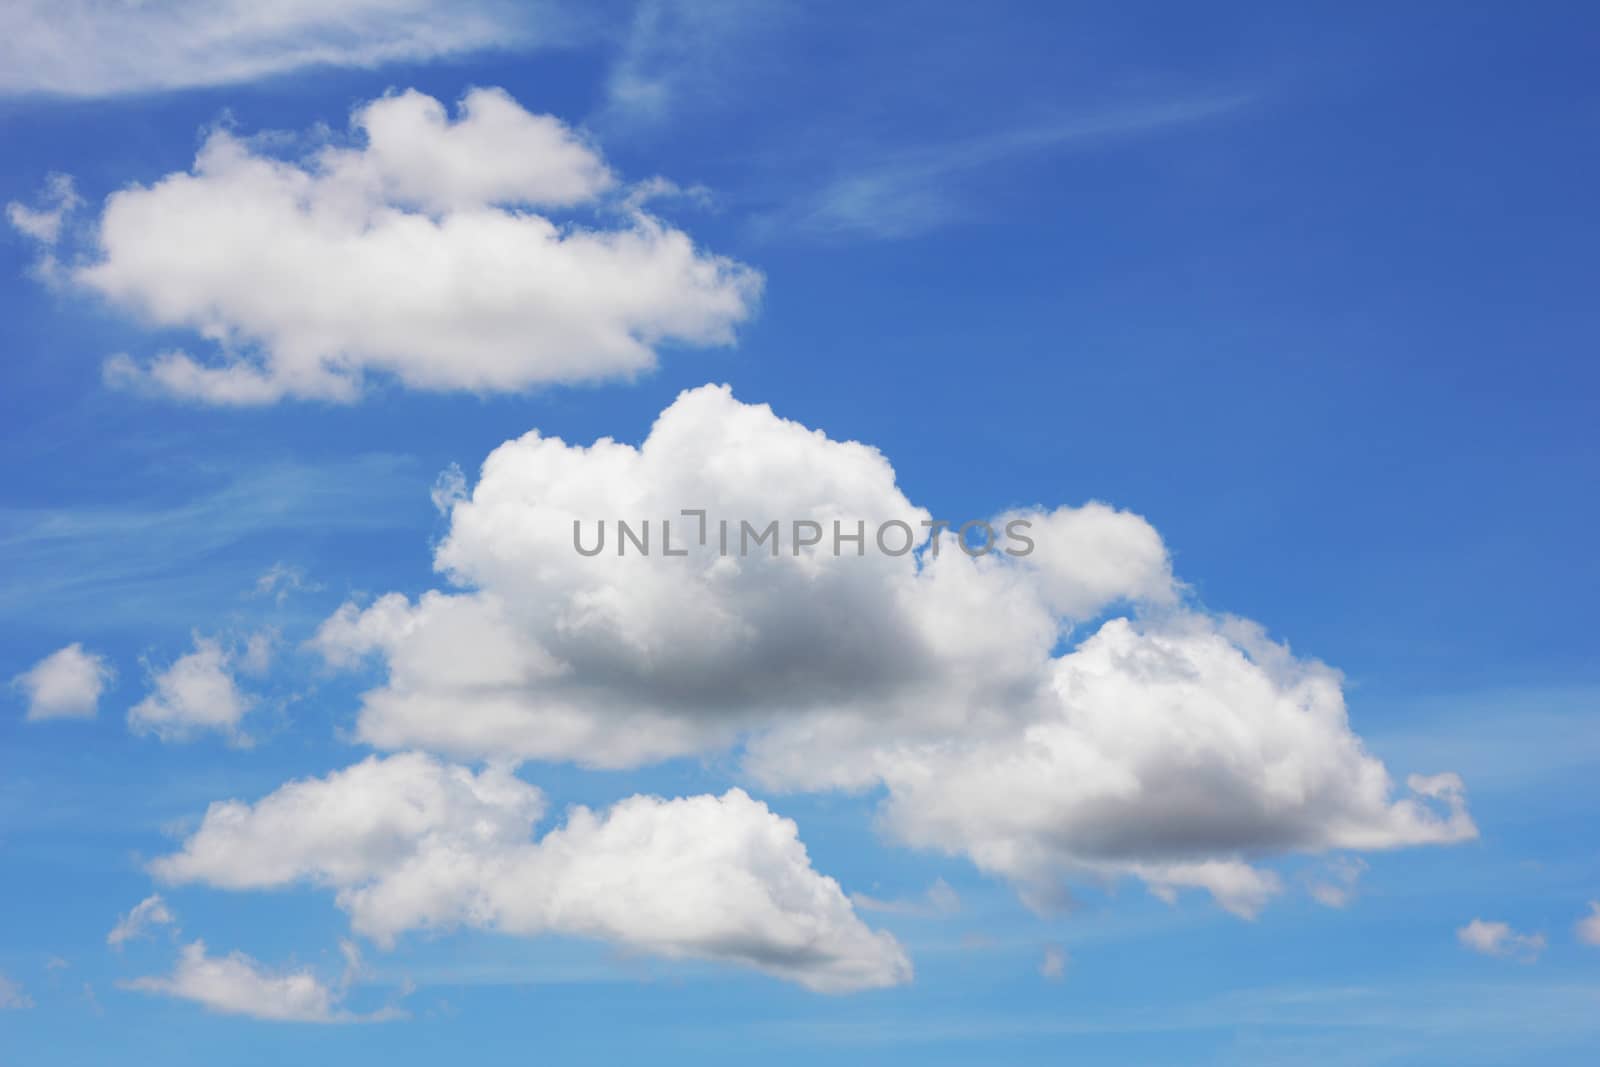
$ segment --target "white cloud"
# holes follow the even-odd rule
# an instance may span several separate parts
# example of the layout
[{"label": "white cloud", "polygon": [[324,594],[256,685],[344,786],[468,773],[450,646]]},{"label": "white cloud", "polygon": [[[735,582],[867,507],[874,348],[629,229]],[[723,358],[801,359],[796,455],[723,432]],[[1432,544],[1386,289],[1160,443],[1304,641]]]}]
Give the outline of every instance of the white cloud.
[{"label": "white cloud", "polygon": [[27,1010],[34,1007],[34,1001],[25,991],[22,986],[9,978],[5,974],[0,974],[0,1010]]},{"label": "white cloud", "polygon": [[1068,956],[1064,949],[1057,945],[1046,945],[1039,967],[1039,974],[1048,981],[1061,981],[1065,976],[1068,964]]},{"label": "white cloud", "polygon": [[119,920],[107,936],[107,944],[118,949],[127,942],[141,937],[153,927],[175,925],[176,919],[160,895],[156,894],[144,899]]},{"label": "white cloud", "polygon": [[425,842],[455,841],[461,850],[525,841],[530,826],[544,815],[543,794],[504,769],[493,767],[477,773],[417,754],[402,754],[384,759],[373,757],[325,777],[294,780],[252,805],[235,800],[211,804],[199,829],[185,843],[182,851],[152,863],[153,874],[168,882],[200,881],[226,889],[274,888],[305,880],[341,887],[358,885],[403,863]]},{"label": "white cloud", "polygon": [[50,174],[46,180],[38,207],[31,207],[16,201],[9,202],[6,208],[7,220],[22,234],[46,246],[55,245],[59,239],[65,219],[83,203],[76,193],[73,178],[64,174]]},{"label": "white cloud", "polygon": [[[351,603],[325,623],[315,643],[332,663],[349,664],[380,651],[389,669],[389,684],[366,695],[357,731],[363,740],[385,748],[423,747],[473,757],[504,755],[626,766],[725,745],[743,728],[812,712],[875,721],[894,736],[923,729],[929,704],[960,718],[972,704],[1018,696],[1033,688],[1064,623],[1055,610],[1089,614],[1124,596],[1167,603],[1174,595],[1164,546],[1142,518],[1098,504],[1035,515],[1040,548],[1023,561],[969,560],[946,535],[938,557],[844,556],[790,550],[790,520],[816,520],[831,539],[832,523],[903,521],[916,531],[931,516],[901,495],[887,460],[863,444],[831,441],[760,406],[739,404],[725,388],[706,387],[680,395],[638,449],[605,439],[586,449],[532,432],[491,454],[470,499],[455,504],[435,565],[471,592],[382,597],[363,611]],[[656,555],[617,557],[615,526],[606,552],[584,559],[573,548],[573,524],[620,518],[654,520]],[[718,557],[718,515],[731,520],[730,541],[737,549],[740,522],[784,524],[780,556]],[[855,784],[869,784],[873,768],[831,758],[825,763]],[[711,507],[705,547],[694,542],[697,520],[679,516],[684,507]],[[660,557],[663,518],[671,520],[673,546],[692,551],[686,559]]]},{"label": "white cloud", "polygon": [[353,113],[354,145],[325,144],[298,160],[272,155],[282,140],[251,143],[222,128],[209,133],[191,170],[112,194],[98,219],[92,253],[60,276],[159,327],[192,330],[215,349],[206,359],[171,350],[144,364],[122,353],[106,363],[107,381],[217,404],[267,404],[287,396],[347,402],[358,398],[366,374],[388,375],[421,390],[518,391],[552,383],[627,378],[652,368],[660,344],[727,345],[758,299],[762,277],[745,265],[699,250],[685,232],[607,195],[616,180],[593,146],[554,117],[529,113],[499,89],[477,89],[466,94],[454,119],[432,98],[412,90],[364,104]]},{"label": "white cloud", "polygon": [[1338,909],[1346,907],[1356,897],[1358,881],[1368,868],[1367,862],[1355,857],[1337,857],[1329,862],[1321,875],[1312,879],[1309,886],[1309,891],[1313,898],[1325,906]]},{"label": "white cloud", "polygon": [[864,926],[836,882],[814,872],[795,825],[740,791],[670,800],[635,795],[602,812],[574,807],[563,825],[530,839],[545,806],[539,790],[496,766],[476,773],[415,753],[369,759],[323,778],[291,782],[253,805],[232,801],[213,805],[180,852],[154,861],[151,872],[167,882],[201,882],[230,889],[270,889],[304,882],[333,889],[357,932],[385,945],[408,930],[473,926],[524,936],[555,933],[594,938],[667,958],[696,958],[745,965],[829,993],[909,981],[910,965],[894,938]]},{"label": "white cloud", "polygon": [[1591,901],[1589,905],[1590,909],[1590,914],[1581,919],[1576,925],[1575,932],[1578,939],[1581,943],[1592,946],[1600,946],[1600,901]]},{"label": "white cloud", "polygon": [[1481,954],[1503,958],[1516,958],[1524,962],[1533,962],[1546,946],[1546,937],[1541,933],[1524,934],[1514,931],[1507,923],[1487,921],[1475,918],[1457,931],[1457,938],[1463,946]]},{"label": "white cloud", "polygon": [[26,695],[28,702],[26,718],[30,721],[70,718],[91,718],[96,715],[100,697],[115,675],[104,657],[85,651],[81,644],[75,642],[54,652],[12,680],[12,684]]},{"label": "white cloud", "polygon": [[165,741],[185,741],[204,731],[219,731],[235,743],[248,743],[248,738],[239,731],[240,723],[253,704],[253,698],[239,689],[232,674],[239,658],[217,639],[196,634],[195,649],[152,677],[153,691],[129,711],[128,723],[135,732],[153,734]]},{"label": "white cloud", "polygon": [[340,995],[307,968],[274,974],[247,955],[235,951],[224,957],[208,956],[205,944],[198,940],[183,947],[172,975],[139,978],[121,984],[124,988],[190,1000],[220,1014],[241,1015],[268,1021],[316,1023],[377,1021],[398,1017],[396,1012],[388,1010],[366,1015],[355,1015],[339,1008]]},{"label": "white cloud", "polygon": [[1133,873],[1158,890],[1205,888],[1227,909],[1251,917],[1280,889],[1277,876],[1250,866],[1240,857],[1268,852],[1373,849],[1459,841],[1475,836],[1457,780],[1412,779],[1410,797],[1394,798],[1389,774],[1349,730],[1337,673],[1317,662],[1297,660],[1250,623],[1182,613],[1155,624],[1116,618],[1046,668],[1050,701],[1036,719],[1016,731],[919,747],[903,746],[879,755],[882,777],[890,788],[883,819],[904,840],[930,848],[961,849],[982,867],[1016,880],[1043,901],[1061,876]]},{"label": "white cloud", "polygon": [[[790,520],[918,526],[933,517],[901,494],[888,461],[869,446],[830,439],[709,386],[680,395],[637,449],[605,439],[583,448],[533,433],[499,447],[487,460],[470,497],[455,502],[435,563],[458,589],[346,605],[323,625],[315,642],[330,663],[351,665],[376,652],[388,677],[362,698],[358,737],[383,749],[419,747],[475,758],[511,756],[623,767],[744,743],[743,771],[773,789],[887,788],[882,824],[903,843],[962,855],[1013,882],[1039,907],[1060,899],[1065,882],[1135,876],[1169,900],[1182,888],[1203,888],[1236,914],[1254,916],[1281,887],[1279,876],[1250,859],[1275,853],[1378,849],[1466,840],[1476,834],[1456,775],[1412,776],[1402,794],[1349,728],[1338,672],[1295,656],[1253,624],[1185,609],[1160,536],[1141,517],[1103,505],[1007,511],[995,521],[1031,520],[1032,555],[968,557],[948,534],[919,554],[792,552]],[[605,552],[585,558],[573,546],[575,519],[592,547],[597,520],[653,520],[654,554],[618,556],[615,526]],[[780,554],[738,553],[740,519],[758,528],[774,518],[782,525]],[[1129,604],[1134,614],[1109,618],[1064,652],[1057,647],[1076,627]],[[684,508],[706,508],[711,525],[703,547]],[[721,556],[717,518],[731,521],[733,554]],[[662,556],[663,518],[686,557]]]},{"label": "white cloud", "polygon": [[493,0],[318,0],[293,0],[264,4],[246,0],[145,0],[135,3],[100,0],[14,0],[0,8],[0,93],[42,93],[83,97],[241,82],[313,66],[370,67],[396,60],[418,61],[485,48],[553,41],[561,36],[560,6]]}]

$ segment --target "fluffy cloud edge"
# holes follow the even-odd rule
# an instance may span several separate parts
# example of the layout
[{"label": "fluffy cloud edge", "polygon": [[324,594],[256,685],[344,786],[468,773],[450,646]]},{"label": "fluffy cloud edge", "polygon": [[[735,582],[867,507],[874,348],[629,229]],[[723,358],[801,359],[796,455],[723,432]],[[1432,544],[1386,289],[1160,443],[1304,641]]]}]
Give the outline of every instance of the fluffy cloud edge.
[{"label": "fluffy cloud edge", "polygon": [[30,94],[90,98],[248,82],[313,67],[371,68],[392,61],[422,61],[512,45],[554,44],[569,37],[574,27],[564,25],[558,5],[542,5],[538,20],[506,0],[468,0],[450,5],[431,0],[330,0],[265,10],[244,0],[171,2],[156,4],[107,4],[84,0],[17,0],[0,11],[0,94]]},{"label": "fluffy cloud edge", "polygon": [[86,651],[81,643],[74,642],[52,653],[12,680],[12,685],[25,694],[28,704],[26,719],[31,722],[64,719],[91,719],[97,715],[100,698],[115,678],[115,673],[104,656]]},{"label": "fluffy cloud edge", "polygon": [[1575,925],[1574,932],[1577,939],[1581,944],[1600,948],[1600,901],[1589,901],[1589,914],[1580,919]]},{"label": "fluffy cloud edge", "polygon": [[242,666],[247,667],[265,655],[259,635],[247,642],[242,651],[226,646],[220,638],[194,634],[193,650],[181,656],[164,669],[150,672],[150,692],[127,712],[127,724],[134,733],[153,736],[167,743],[187,742],[207,733],[219,734],[230,743],[245,748],[253,742],[241,729],[243,719],[257,701],[239,687],[234,673]]},{"label": "fluffy cloud edge", "polygon": [[113,949],[119,950],[128,942],[143,937],[156,927],[173,927],[175,932],[176,918],[160,894],[152,894],[142,900],[126,914],[120,918],[107,935],[106,942]]},{"label": "fluffy cloud edge", "polygon": [[[436,500],[451,522],[434,563],[454,588],[342,606],[312,640],[330,666],[351,668],[375,657],[384,680],[362,695],[357,738],[385,751],[420,747],[465,759],[499,757],[627,768],[679,756],[735,749],[742,778],[774,792],[887,788],[879,820],[898,844],[965,856],[1045,908],[1071,880],[1140,879],[1165,900],[1197,888],[1240,917],[1254,918],[1284,887],[1262,859],[1298,853],[1357,852],[1472,840],[1477,834],[1458,775],[1410,775],[1400,787],[1350,728],[1339,672],[1293,652],[1252,621],[1208,613],[1187,602],[1161,537],[1143,517],[1102,504],[1003,511],[994,524],[1026,519],[1035,551],[972,555],[946,530],[909,555],[878,548],[731,543],[770,520],[806,520],[838,537],[842,523],[927,529],[934,516],[902,495],[889,459],[862,442],[835,440],[712,385],[680,393],[637,447],[605,438],[584,446],[530,432],[493,450],[470,491],[461,476]],[[577,542],[584,522],[656,518],[654,556],[614,540],[595,553]],[[1319,883],[1323,902],[1349,896],[1353,881]],[[732,532],[723,548],[718,516]]]},{"label": "fluffy cloud edge", "polygon": [[[68,179],[52,179],[39,206],[9,205],[11,224],[42,246],[36,274],[56,284],[97,297],[154,327],[192,332],[204,346],[198,357],[179,347],[143,361],[124,351],[106,359],[104,382],[203,404],[258,406],[290,399],[356,403],[373,377],[418,390],[511,394],[559,384],[629,379],[654,368],[663,346],[730,346],[759,303],[764,278],[744,263],[701,249],[686,232],[649,213],[645,203],[662,178],[624,189],[588,137],[553,116],[529,112],[502,90],[478,87],[464,94],[453,114],[439,101],[415,90],[392,93],[356,107],[348,139],[242,137],[223,127],[209,131],[190,168],[111,193],[75,248],[62,239],[62,220],[77,202]],[[285,153],[285,142],[307,146],[298,158]]]},{"label": "fluffy cloud edge", "polygon": [[562,934],[599,940],[667,959],[697,959],[751,968],[826,994],[898,985],[912,979],[911,963],[893,936],[862,924],[836,881],[814,871],[796,825],[742,791],[669,799],[637,794],[600,811],[579,806],[537,839],[530,836],[545,807],[542,793],[501,766],[474,772],[415,752],[370,758],[324,777],[296,780],[252,804],[230,801],[213,805],[179,851],[151,862],[151,874],[167,884],[201,883],[227,889],[272,889],[307,883],[333,891],[358,933],[386,946],[408,931],[476,927],[516,936]]},{"label": "fluffy cloud edge", "polygon": [[1547,946],[1547,939],[1543,933],[1523,933],[1515,930],[1506,922],[1484,920],[1476,917],[1457,930],[1457,939],[1462,946],[1474,952],[1491,957],[1516,960],[1525,963],[1534,963]]}]

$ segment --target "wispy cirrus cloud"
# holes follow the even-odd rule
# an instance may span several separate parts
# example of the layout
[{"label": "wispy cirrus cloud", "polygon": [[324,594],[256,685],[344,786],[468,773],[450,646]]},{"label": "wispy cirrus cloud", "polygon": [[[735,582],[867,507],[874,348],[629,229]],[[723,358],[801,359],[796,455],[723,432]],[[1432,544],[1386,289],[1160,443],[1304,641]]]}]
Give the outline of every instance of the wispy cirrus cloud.
[{"label": "wispy cirrus cloud", "polygon": [[135,733],[153,735],[164,741],[185,741],[207,732],[219,733],[235,745],[248,746],[251,739],[241,731],[241,721],[257,701],[237,685],[236,672],[247,667],[250,657],[258,655],[260,646],[253,638],[242,650],[224,645],[219,639],[195,634],[194,649],[162,669],[151,673],[149,694],[128,712],[128,725]]},{"label": "wispy cirrus cloud", "polygon": [[527,47],[562,42],[578,31],[566,5],[508,0],[332,0],[259,3],[248,0],[149,0],[137,4],[111,0],[20,0],[0,7],[0,92],[92,97],[243,82],[316,66],[373,67],[388,62],[438,59],[490,48]]},{"label": "wispy cirrus cloud", "polygon": [[606,79],[606,102],[599,119],[608,124],[643,124],[664,122],[684,108],[736,92],[729,69],[748,53],[751,38],[769,35],[795,12],[793,4],[778,0],[642,0],[634,8],[626,30],[618,36],[616,54]]},{"label": "wispy cirrus cloud", "polygon": [[[374,375],[425,391],[520,392],[553,384],[628,379],[653,368],[662,345],[727,346],[755,309],[764,281],[758,270],[698,247],[687,233],[646,211],[644,198],[626,189],[584,134],[551,115],[529,112],[504,91],[480,88],[468,91],[452,114],[440,101],[413,90],[365,102],[351,115],[351,136],[332,144],[318,132],[266,144],[215,128],[206,137],[191,168],[113,193],[90,226],[94,238],[71,265],[56,269],[55,230],[36,221],[47,208],[19,208],[12,219],[41,244],[40,274],[108,302],[146,323],[196,334],[199,355],[172,348],[144,359],[116,352],[105,363],[106,382],[222,406],[265,405],[287,397],[352,403]],[[273,151],[288,142],[303,149],[294,159]]]},{"label": "wispy cirrus cloud", "polygon": [[[427,520],[427,478],[407,457],[369,453],[323,463],[277,462],[230,471],[192,470],[184,480],[206,482],[176,500],[170,488],[156,499],[72,505],[0,507],[0,621],[68,623],[88,617],[103,625],[168,618],[187,628],[221,602],[237,599],[241,581],[231,562],[241,554],[275,560],[287,535],[324,538],[405,525],[412,515]],[[156,484],[158,471],[132,479],[143,490]]]},{"label": "wispy cirrus cloud", "polygon": [[1226,117],[1248,106],[1253,98],[1245,93],[1113,106],[971,137],[901,147],[843,168],[811,190],[797,194],[781,206],[756,216],[753,225],[759,234],[842,240],[907,238],[962,220],[982,217],[985,211],[969,187],[985,169],[1020,159],[1107,144],[1125,139],[1162,134]]},{"label": "wispy cirrus cloud", "polygon": [[114,949],[119,949],[128,942],[144,936],[156,927],[175,927],[176,918],[160,894],[151,894],[119,919],[107,936],[107,944]]}]

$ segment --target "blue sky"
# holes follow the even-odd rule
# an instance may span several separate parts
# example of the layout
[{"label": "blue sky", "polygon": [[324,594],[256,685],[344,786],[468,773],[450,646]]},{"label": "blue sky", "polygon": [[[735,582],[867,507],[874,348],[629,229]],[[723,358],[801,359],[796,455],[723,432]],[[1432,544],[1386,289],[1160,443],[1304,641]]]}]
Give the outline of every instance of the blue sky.
[{"label": "blue sky", "polygon": [[[47,716],[25,680],[0,713],[0,1063],[96,1064],[135,1046],[150,1063],[425,1062],[471,1054],[597,1064],[647,1054],[660,1062],[1590,1063],[1600,996],[1595,900],[1599,90],[1585,5],[323,5],[276,21],[224,4],[210,38],[183,29],[181,3],[72,23],[42,4],[5,16],[0,199],[48,215],[52,174],[70,175],[79,201],[50,241],[11,226],[0,244],[0,679],[76,643],[110,670],[86,708]],[[602,695],[576,714],[698,734],[659,758],[612,759],[618,740],[536,754],[547,724],[501,753],[486,733],[451,747],[411,720],[381,741],[369,696],[402,677],[451,698],[421,711],[456,716],[480,648],[422,613],[425,591],[478,589],[517,607],[511,640],[563,649],[541,614],[571,559],[496,526],[517,462],[548,498],[577,490],[539,466],[588,459],[508,454],[506,483],[478,479],[501,443],[538,431],[577,446],[606,437],[641,447],[663,411],[681,411],[681,451],[603,487],[663,509],[679,473],[730,470],[756,456],[750,486],[682,476],[730,500],[800,501],[810,474],[850,497],[875,466],[848,451],[782,439],[777,422],[676,397],[709,382],[827,437],[880,449],[898,494],[941,519],[1109,504],[1118,542],[1159,531],[1156,577],[1117,570],[1093,605],[1050,610],[1064,627],[1054,657],[1127,617],[1152,641],[1176,614],[1209,635],[1226,615],[1341,673],[1348,727],[1312,737],[1295,766],[1316,769],[1328,746],[1355,735],[1394,778],[1454,772],[1476,833],[1452,844],[1394,830],[1391,808],[1360,808],[1385,847],[1354,847],[1354,781],[1266,838],[1229,825],[1223,851],[1275,876],[1279,887],[1243,919],[1192,885],[1169,902],[1140,811],[967,794],[983,778],[979,748],[967,763],[919,763],[970,803],[944,810],[899,770],[843,789],[810,783],[828,748],[780,747],[788,776],[759,773],[758,734],[812,721],[809,700],[755,697],[731,733],[626,689],[616,668],[583,681]],[[438,763],[490,775],[505,758],[545,798],[540,837],[574,806],[739,789],[793,823],[847,913],[827,921],[891,935],[916,975],[863,989],[813,988],[626,919],[520,934],[509,915],[404,928],[390,947],[324,871],[231,891],[245,875],[195,861],[197,874],[160,876],[157,860],[191,848],[210,803],[251,803],[374,757],[424,749]],[[658,304],[626,303],[671,272],[620,260],[547,306],[538,283],[493,306],[497,273],[443,308],[422,295],[428,258],[373,257],[374,286],[247,219],[257,187],[216,172],[226,211],[179,199],[114,216],[106,198],[190,170],[209,130],[230,129],[252,161],[323,174],[307,160],[328,144],[381,173],[370,211],[477,219],[527,244],[530,218],[571,232],[639,233],[628,199],[660,175],[680,192],[645,207],[658,232],[686,236],[723,273],[672,275]],[[524,158],[515,138],[455,146],[465,176],[376,161],[350,116],[413,89],[451,108],[474,88],[499,88],[517,114],[555,116]],[[274,989],[222,1006],[177,980],[197,938],[215,959],[248,955],[254,979],[304,972],[347,1026],[259,1018]],[[440,647],[460,649],[465,690],[416,650],[381,641],[344,669],[325,621],[349,601],[363,612],[387,592]],[[920,680],[953,690],[997,671],[1050,569],[1013,594],[929,622],[970,633],[973,654]],[[508,160],[593,153],[614,180],[591,197],[519,192],[465,204],[462,190]],[[230,723],[203,725],[229,693],[172,699],[181,729],[135,714],[173,667],[211,641],[242,711]],[[833,636],[876,603],[843,568],[826,595],[795,601],[793,635],[834,650]],[[618,609],[712,679],[778,690],[758,657],[704,662],[653,600]],[[985,859],[975,811],[1011,818],[1073,906],[1030,908],[1035,861]],[[150,360],[180,348],[204,365],[261,372],[248,404],[152,376]],[[157,893],[172,916],[115,946],[107,933]],[[442,513],[430,497],[443,470],[462,469],[474,506]],[[336,382],[302,387],[282,368],[314,349]],[[642,360],[594,339],[632,314]],[[736,448],[693,420],[755,420]],[[527,715],[587,697],[530,688]],[[1212,770],[1222,790],[1259,781],[1237,761]],[[862,758],[893,762],[899,737],[862,741]],[[1197,704],[1159,722],[1214,730]],[[466,380],[477,341],[495,384]],[[976,718],[941,741],[978,745]],[[475,578],[453,587],[436,552]]]}]

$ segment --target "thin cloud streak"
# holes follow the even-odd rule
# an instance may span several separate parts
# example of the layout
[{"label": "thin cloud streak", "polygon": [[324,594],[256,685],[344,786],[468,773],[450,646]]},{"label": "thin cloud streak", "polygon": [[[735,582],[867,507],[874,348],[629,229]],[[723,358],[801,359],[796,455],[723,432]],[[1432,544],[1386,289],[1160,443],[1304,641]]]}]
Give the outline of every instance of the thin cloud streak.
[{"label": "thin cloud streak", "polygon": [[1090,146],[1117,139],[1156,133],[1222,118],[1248,106],[1256,98],[1246,93],[1113,109],[985,135],[901,150],[870,166],[840,175],[786,207],[756,217],[753,226],[759,236],[800,233],[822,238],[894,239],[915,236],[970,214],[960,190],[961,182],[983,169],[1017,157]]},{"label": "thin cloud streak", "polygon": [[340,531],[391,528],[403,522],[410,499],[420,517],[427,507],[427,481],[408,458],[370,453],[333,464],[278,463],[239,473],[217,488],[176,504],[0,509],[0,622],[93,617],[101,624],[115,623],[121,617],[145,622],[169,609],[187,626],[194,621],[186,609],[195,602],[216,606],[215,595],[240,583],[232,568],[221,564],[208,570],[207,561],[265,535],[301,529],[321,538]]}]

